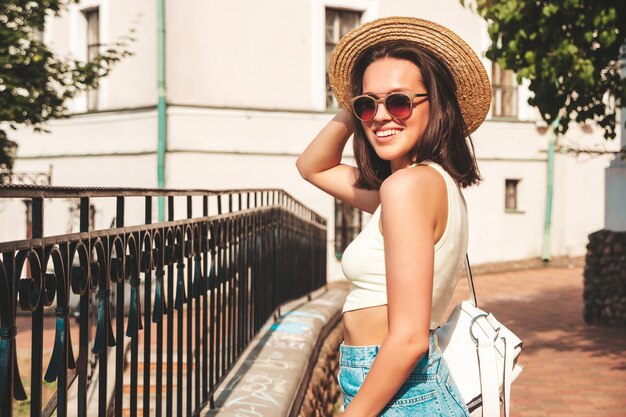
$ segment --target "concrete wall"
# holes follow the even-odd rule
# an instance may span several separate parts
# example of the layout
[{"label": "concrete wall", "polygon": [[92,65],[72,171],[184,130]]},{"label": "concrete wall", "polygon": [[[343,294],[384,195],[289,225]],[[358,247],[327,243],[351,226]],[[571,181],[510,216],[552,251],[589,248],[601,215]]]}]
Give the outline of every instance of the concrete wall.
[{"label": "concrete wall", "polygon": [[606,229],[613,231],[626,231],[626,187],[623,185],[626,184],[626,160],[622,160],[618,157],[611,162],[611,164],[606,171],[606,182],[605,186],[606,200],[605,214],[606,218],[605,225]]},{"label": "concrete wall", "polygon": [[270,8],[266,2],[254,2],[238,0],[226,2],[185,0],[168,1],[168,38],[167,42],[169,99],[173,103],[217,106],[294,108],[302,109],[311,107],[311,67],[310,62],[311,40],[310,31],[311,21],[308,13],[302,13],[308,6],[309,1],[272,0]]},{"label": "concrete wall", "polygon": [[[606,203],[605,212],[606,220],[605,225],[606,229],[613,231],[626,231],[626,159],[622,159],[618,156],[612,161],[610,166],[606,171],[606,182],[605,187],[606,197]],[[621,138],[626,137],[626,107],[623,107],[618,113],[619,116],[618,121],[620,124]],[[622,69],[622,76],[626,79],[626,67]],[[626,54],[626,43],[622,48],[622,52]]]}]

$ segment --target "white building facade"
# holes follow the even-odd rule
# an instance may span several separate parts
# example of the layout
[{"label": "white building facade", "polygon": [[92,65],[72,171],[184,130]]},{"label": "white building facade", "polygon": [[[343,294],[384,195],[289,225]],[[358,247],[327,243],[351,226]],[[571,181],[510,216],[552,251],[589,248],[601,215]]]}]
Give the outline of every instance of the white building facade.
[{"label": "white building facade", "polygon": [[[165,160],[165,187],[189,189],[282,188],[328,219],[329,280],[342,278],[338,257],[342,249],[336,240],[349,238],[367,216],[360,217],[301,179],[294,164],[298,155],[337,110],[326,90],[326,61],[333,44],[351,26],[380,17],[404,14],[432,20],[456,31],[482,58],[489,44],[485,21],[453,0],[442,0],[436,3],[405,0],[277,0],[264,1],[171,0],[165,1],[165,38],[167,121],[167,150]],[[24,128],[11,136],[19,145],[16,172],[47,172],[52,166],[51,185],[157,187],[157,13],[155,1],[84,0],[60,17],[48,19],[43,39],[59,53],[86,59],[94,45],[110,43],[134,29],[133,55],[120,63],[95,91],[70,103],[71,118],[49,122],[50,134],[38,134]],[[488,119],[472,136],[484,182],[465,191],[470,215],[470,257],[475,264],[536,258],[542,255],[548,178],[547,162],[548,137],[535,110],[527,105],[528,89],[516,85],[513,76],[483,59],[494,86],[494,105]],[[551,256],[583,256],[589,233],[604,227],[604,171],[612,158],[611,154],[597,156],[557,154],[555,159],[554,192],[549,252]],[[606,143],[599,128],[592,126],[581,128],[574,125],[558,144],[578,148],[618,151],[620,142]],[[0,206],[1,239],[6,240],[25,236],[18,219],[23,208]],[[113,202],[96,207],[95,227],[109,227],[114,214]],[[66,221],[55,225],[48,221],[46,234],[65,233]],[[350,163],[352,151],[348,145],[344,159]]]}]

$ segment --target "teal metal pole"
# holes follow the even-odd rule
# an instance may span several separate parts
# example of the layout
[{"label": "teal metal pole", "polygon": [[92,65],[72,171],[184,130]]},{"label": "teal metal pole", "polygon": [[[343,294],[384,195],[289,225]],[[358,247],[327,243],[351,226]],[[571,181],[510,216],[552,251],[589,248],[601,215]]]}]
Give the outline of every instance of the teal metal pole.
[{"label": "teal metal pole", "polygon": [[547,262],[551,261],[550,247],[551,221],[553,194],[554,182],[554,163],[555,145],[558,133],[557,129],[560,122],[561,115],[559,115],[550,126],[552,132],[548,144],[548,159],[547,182],[547,188],[546,207],[543,238],[542,261]]},{"label": "teal metal pole", "polygon": [[[157,0],[157,57],[158,79],[158,102],[157,106],[158,120],[157,168],[157,174],[158,188],[161,189],[165,188],[165,159],[167,147],[167,108],[166,93],[165,70],[165,0]],[[159,222],[165,221],[165,206],[164,197],[158,197],[158,216]]]}]

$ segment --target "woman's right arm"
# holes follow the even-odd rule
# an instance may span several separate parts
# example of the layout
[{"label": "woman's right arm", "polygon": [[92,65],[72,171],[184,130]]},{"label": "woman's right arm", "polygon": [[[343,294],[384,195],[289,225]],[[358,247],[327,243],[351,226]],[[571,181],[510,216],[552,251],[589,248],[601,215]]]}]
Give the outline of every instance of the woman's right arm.
[{"label": "woman's right arm", "polygon": [[341,163],[343,149],[352,133],[352,122],[348,113],[342,109],[335,116],[318,134],[296,161],[296,165],[302,177],[309,182],[322,190],[348,204],[367,212],[373,213],[380,202],[379,192],[359,189],[354,186],[358,173],[358,169]]}]

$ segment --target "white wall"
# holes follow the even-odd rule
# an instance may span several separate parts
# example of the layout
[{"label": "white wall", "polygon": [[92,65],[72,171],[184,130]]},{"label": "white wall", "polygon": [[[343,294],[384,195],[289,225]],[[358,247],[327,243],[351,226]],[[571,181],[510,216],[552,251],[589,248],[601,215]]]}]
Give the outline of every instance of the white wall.
[{"label": "white wall", "polygon": [[475,29],[483,27],[484,23],[480,17],[469,10],[461,7],[458,0],[440,0],[435,3],[426,1],[385,0],[380,2],[380,17],[393,16],[410,16],[433,21],[451,29],[470,45],[480,56],[485,48],[482,39],[482,31]]},{"label": "white wall", "polygon": [[308,10],[308,1],[274,0],[270,3],[239,0],[225,2],[211,1],[178,0],[168,2],[167,74],[169,87],[168,91],[169,99],[172,103],[217,106],[288,108],[303,109],[311,107],[310,86],[311,82],[310,49],[310,17],[303,10]]},{"label": "white wall", "polygon": [[[605,228],[609,230],[618,231],[626,231],[626,160],[621,159],[618,154],[609,167],[606,172],[606,179],[605,190],[607,197],[605,211]],[[626,137],[626,107],[623,107],[618,113],[618,121],[621,127],[617,130],[621,132],[622,145],[626,146],[623,138]],[[622,71],[622,76],[626,77],[626,67]],[[626,45],[621,49],[626,53]]]},{"label": "white wall", "polygon": [[156,148],[157,124],[156,111],[134,111],[126,112],[119,112],[85,114],[65,119],[52,121],[47,124],[47,128],[51,133],[35,133],[27,129],[17,131],[12,136],[19,143],[17,163],[35,158],[46,158],[75,155],[88,156],[92,155],[139,154],[149,152],[153,152]]},{"label": "white wall", "polygon": [[157,41],[156,37],[157,27],[156,2],[149,0],[138,0],[130,1],[108,0],[106,4],[107,13],[109,17],[107,24],[108,35],[105,39],[106,42],[113,42],[124,36],[128,35],[132,28],[135,32],[131,35],[136,39],[128,47],[134,54],[124,59],[116,65],[109,75],[102,81],[101,90],[106,100],[101,104],[103,109],[114,109],[139,107],[155,105],[157,98]]},{"label": "white wall", "polygon": [[[123,2],[115,0],[84,0],[77,4],[71,4],[66,12],[55,18],[49,16],[46,20],[44,39],[59,56],[74,59],[85,60],[87,55],[86,42],[87,26],[83,11],[95,7],[99,7],[100,17],[100,40],[103,51],[130,36],[136,39],[128,44],[128,48],[133,54],[115,65],[110,74],[101,81],[99,89],[98,110],[104,110],[150,106],[156,102],[157,69],[156,64],[156,10],[153,2],[146,0]],[[80,95],[68,105],[70,113],[79,113],[87,111],[85,95]]]}]

